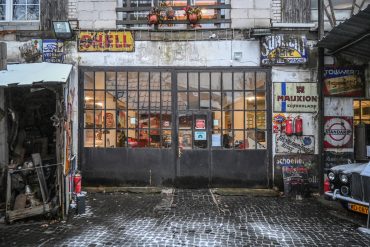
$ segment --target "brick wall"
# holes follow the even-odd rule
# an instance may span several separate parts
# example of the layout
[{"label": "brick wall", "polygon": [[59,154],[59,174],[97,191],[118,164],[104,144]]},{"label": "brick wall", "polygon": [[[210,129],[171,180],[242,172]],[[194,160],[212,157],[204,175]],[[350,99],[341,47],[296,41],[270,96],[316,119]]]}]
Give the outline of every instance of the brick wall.
[{"label": "brick wall", "polygon": [[272,7],[271,5],[272,13],[272,22],[277,22],[275,23],[281,22],[281,0],[272,0]]},{"label": "brick wall", "polygon": [[231,4],[232,10],[231,9],[232,28],[239,28],[243,29],[248,28],[265,28],[270,27],[271,17],[272,19],[273,13],[271,8],[273,0],[231,0]]}]

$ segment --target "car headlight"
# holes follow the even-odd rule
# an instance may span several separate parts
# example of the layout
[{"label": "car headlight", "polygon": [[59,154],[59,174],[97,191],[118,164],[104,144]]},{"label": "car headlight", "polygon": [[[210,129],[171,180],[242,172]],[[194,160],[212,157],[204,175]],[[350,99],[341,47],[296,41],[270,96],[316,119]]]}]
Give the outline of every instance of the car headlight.
[{"label": "car headlight", "polygon": [[328,175],[329,180],[331,181],[335,180],[335,176],[334,172],[329,172]]},{"label": "car headlight", "polygon": [[343,183],[347,183],[348,181],[348,176],[344,174],[340,175],[340,181]]}]

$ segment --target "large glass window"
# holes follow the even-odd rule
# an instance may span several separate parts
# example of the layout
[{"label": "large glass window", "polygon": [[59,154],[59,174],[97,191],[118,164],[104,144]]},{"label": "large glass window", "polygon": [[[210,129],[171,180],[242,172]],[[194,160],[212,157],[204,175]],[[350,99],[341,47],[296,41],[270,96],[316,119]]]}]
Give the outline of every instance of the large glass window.
[{"label": "large glass window", "polygon": [[0,0],[0,21],[38,21],[40,18],[40,1],[38,0]]},{"label": "large glass window", "polygon": [[97,71],[93,72],[85,72],[83,76],[84,78],[84,146],[87,147],[102,147],[109,148],[120,147],[143,148],[167,148],[171,147],[172,134],[172,110],[171,73],[165,72],[140,72],[136,71],[120,72],[110,72]]},{"label": "large glass window", "polygon": [[366,124],[370,124],[370,100],[354,100],[353,104],[354,114],[354,125],[358,125],[361,122]]}]

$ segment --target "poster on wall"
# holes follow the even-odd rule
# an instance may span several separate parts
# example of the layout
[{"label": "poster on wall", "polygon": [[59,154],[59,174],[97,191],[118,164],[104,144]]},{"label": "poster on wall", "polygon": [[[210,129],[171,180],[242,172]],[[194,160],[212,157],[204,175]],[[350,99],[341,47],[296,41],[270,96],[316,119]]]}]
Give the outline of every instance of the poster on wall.
[{"label": "poster on wall", "polygon": [[42,42],[43,58],[43,62],[56,63],[63,63],[64,59],[64,43],[61,41],[53,39],[49,39],[47,40],[43,40]]},{"label": "poster on wall", "polygon": [[326,171],[335,166],[349,163],[349,162],[353,163],[354,159],[354,153],[352,152],[338,152],[328,151],[324,151],[324,158],[325,166],[324,168]]},{"label": "poster on wall", "polygon": [[364,68],[356,66],[349,67],[324,67],[324,83],[323,92],[325,96],[329,96],[360,97],[364,96],[364,87],[365,83]]},{"label": "poster on wall", "polygon": [[126,31],[81,31],[78,36],[78,51],[81,52],[134,52],[134,38],[132,32]]},{"label": "poster on wall", "polygon": [[280,34],[276,35],[266,36],[262,38],[261,51],[261,63],[264,65],[282,65],[299,64],[303,64],[308,61],[307,40],[305,36],[286,34]]},{"label": "poster on wall", "polygon": [[324,148],[353,148],[353,117],[339,117],[341,116],[332,117],[324,116]]},{"label": "poster on wall", "polygon": [[274,92],[274,112],[304,113],[313,112],[318,111],[318,103],[319,99],[317,93],[317,83],[291,83],[282,82],[273,84]]},{"label": "poster on wall", "polygon": [[318,187],[319,180],[318,177],[318,159],[317,155],[307,155],[297,154],[295,155],[275,155],[274,158],[275,175],[277,179],[283,179],[284,181],[285,188],[287,187],[287,183],[293,182],[292,177],[296,178],[300,178],[300,182],[302,182],[305,184],[310,185],[310,187]]},{"label": "poster on wall", "polygon": [[288,136],[284,134],[277,134],[276,137],[275,153],[296,154],[314,154],[315,142],[314,136],[309,135],[305,136]]}]

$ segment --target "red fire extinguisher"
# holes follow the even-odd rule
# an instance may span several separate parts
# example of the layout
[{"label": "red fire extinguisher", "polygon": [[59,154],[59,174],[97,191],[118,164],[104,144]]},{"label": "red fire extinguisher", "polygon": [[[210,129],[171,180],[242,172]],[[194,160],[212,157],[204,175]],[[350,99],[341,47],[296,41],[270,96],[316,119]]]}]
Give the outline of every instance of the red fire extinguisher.
[{"label": "red fire extinguisher", "polygon": [[81,186],[82,178],[80,174],[81,173],[76,173],[74,176],[74,192],[77,194],[81,193]]},{"label": "red fire extinguisher", "polygon": [[295,133],[298,136],[302,136],[303,132],[303,122],[302,117],[301,119],[299,115],[294,119]]},{"label": "red fire extinguisher", "polygon": [[285,128],[285,132],[287,136],[289,136],[293,135],[294,130],[293,127],[293,119],[292,121],[291,117],[289,117],[286,119]]}]

